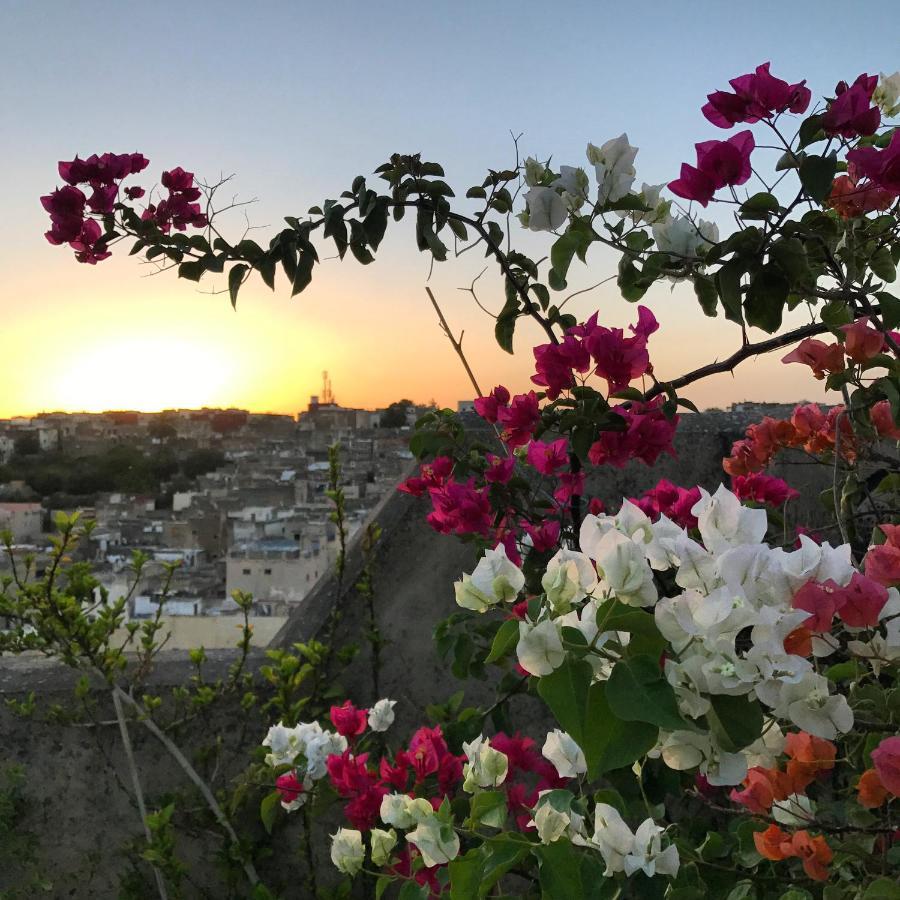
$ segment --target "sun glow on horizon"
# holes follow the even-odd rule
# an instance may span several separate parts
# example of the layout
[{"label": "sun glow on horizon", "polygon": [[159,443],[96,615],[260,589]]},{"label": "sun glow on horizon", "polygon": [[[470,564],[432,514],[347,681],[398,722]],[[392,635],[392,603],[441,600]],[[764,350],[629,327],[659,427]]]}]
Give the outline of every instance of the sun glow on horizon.
[{"label": "sun glow on horizon", "polygon": [[228,404],[221,399],[229,393],[233,374],[226,355],[219,349],[190,340],[161,337],[127,337],[115,340],[98,341],[83,348],[75,358],[60,362],[55,373],[48,373],[47,384],[63,409],[96,412],[114,409],[132,409],[152,412],[174,408],[195,408]]}]

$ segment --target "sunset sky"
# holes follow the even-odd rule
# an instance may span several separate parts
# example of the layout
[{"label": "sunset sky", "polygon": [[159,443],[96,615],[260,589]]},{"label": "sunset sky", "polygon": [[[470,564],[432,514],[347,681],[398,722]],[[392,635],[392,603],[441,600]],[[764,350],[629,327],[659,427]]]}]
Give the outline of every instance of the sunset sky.
[{"label": "sunset sky", "polygon": [[[273,295],[257,279],[245,287],[233,313],[220,275],[196,285],[167,274],[154,277],[123,249],[96,267],[78,265],[67,248],[51,247],[42,236],[48,225],[37,198],[57,186],[56,160],[110,151],[142,151],[152,162],[144,176],[129,181],[150,187],[164,168],[181,165],[207,180],[234,172],[233,194],[258,201],[246,210],[257,240],[326,197],[337,197],[357,174],[368,174],[394,150],[441,161],[460,198],[487,170],[514,162],[510,131],[523,134],[521,151],[562,164],[585,165],[584,147],[624,133],[639,147],[637,183],[671,181],[697,141],[725,136],[698,112],[706,94],[769,59],[774,73],[793,82],[806,77],[815,97],[830,93],[838,79],[900,68],[896,0],[871,0],[862,14],[846,3],[813,2],[557,2],[304,2],[76,2],[0,0],[0,137],[4,207],[0,230],[0,417],[54,410],[228,406],[288,412],[302,409],[328,369],[339,403],[360,406],[384,405],[401,397],[450,405],[474,393],[424,294],[429,269],[407,224],[392,227],[374,266],[332,260],[317,268],[312,286],[292,301],[282,280]],[[460,290],[487,264],[471,253],[436,267],[430,283],[455,331],[465,330],[464,346],[482,387],[526,388],[537,332],[525,323],[517,334],[515,359],[495,347],[491,321]],[[737,348],[734,325],[702,316],[689,286],[657,286],[646,299],[663,326],[649,344],[658,376],[672,377]],[[750,363],[686,393],[700,406],[755,400],[820,399],[820,385],[803,369],[770,359]],[[601,309],[601,321],[621,326],[634,321],[636,310],[618,297],[614,282],[569,304],[581,317]],[[615,257],[594,251],[573,282],[587,286],[614,271]],[[502,283],[492,267],[479,282],[481,302],[497,311],[502,304]],[[525,235],[524,248],[542,257],[550,241]],[[222,224],[238,237],[246,223],[235,213]]]}]

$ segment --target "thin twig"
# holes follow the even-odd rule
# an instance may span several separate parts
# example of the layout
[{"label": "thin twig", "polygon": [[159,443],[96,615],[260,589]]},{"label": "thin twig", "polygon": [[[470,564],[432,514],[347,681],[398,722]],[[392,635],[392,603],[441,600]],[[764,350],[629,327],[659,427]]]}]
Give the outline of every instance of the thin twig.
[{"label": "thin twig", "polygon": [[[119,687],[115,685],[112,696],[118,697],[130,705],[141,714],[139,720],[161,743],[200,792],[217,821],[230,838],[236,851],[240,851],[240,841],[230,822],[208,786],[181,751],[156,724],[137,701]],[[260,882],[259,877],[250,859],[241,859],[242,866],[250,884],[256,887]]]},{"label": "thin twig", "polygon": [[[120,698],[116,689],[111,693],[127,762],[135,794],[137,804],[148,846],[152,844],[152,834],[148,822],[148,816],[141,783],[133,752],[130,736]],[[167,900],[168,897],[164,879],[161,872],[155,864],[151,863],[159,895],[162,900]]]}]

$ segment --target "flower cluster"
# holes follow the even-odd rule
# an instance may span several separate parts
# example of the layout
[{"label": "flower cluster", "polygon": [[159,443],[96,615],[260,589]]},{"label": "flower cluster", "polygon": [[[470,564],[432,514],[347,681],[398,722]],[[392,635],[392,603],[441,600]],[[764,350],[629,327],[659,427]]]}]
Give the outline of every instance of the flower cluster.
[{"label": "flower cluster", "polygon": [[[760,472],[768,466],[779,452],[786,448],[801,448],[811,454],[832,453],[835,446],[837,428],[841,430],[840,455],[851,460],[856,456],[857,437],[842,404],[823,412],[817,404],[806,404],[795,407],[790,419],[774,419],[768,416],[746,428],[746,437],[734,443],[729,456],[723,462],[723,469],[733,477]],[[895,429],[888,404],[881,403],[873,407],[871,414],[874,426],[880,431],[890,423],[890,431]]]},{"label": "flower cluster", "polygon": [[208,224],[208,218],[197,201],[201,195],[201,190],[194,183],[194,174],[176,166],[173,170],[162,172],[162,186],[167,189],[168,195],[156,204],[150,203],[140,217],[146,221],[152,221],[164,234],[168,234],[173,227],[180,232],[190,227],[202,228]]},{"label": "flower cluster", "polygon": [[[101,216],[111,213],[117,200],[122,180],[145,169],[149,162],[141,153],[112,154],[107,153],[100,155],[95,154],[83,160],[78,157],[70,161],[60,161],[58,166],[59,174],[66,185],[41,198],[42,207],[50,214],[51,228],[45,235],[48,242],[55,245],[68,244],[74,250],[78,261],[92,265],[109,257],[100,223],[89,216],[93,214]],[[140,197],[144,191],[138,187],[131,187],[125,191],[130,198]],[[89,197],[79,185],[92,190]]]}]

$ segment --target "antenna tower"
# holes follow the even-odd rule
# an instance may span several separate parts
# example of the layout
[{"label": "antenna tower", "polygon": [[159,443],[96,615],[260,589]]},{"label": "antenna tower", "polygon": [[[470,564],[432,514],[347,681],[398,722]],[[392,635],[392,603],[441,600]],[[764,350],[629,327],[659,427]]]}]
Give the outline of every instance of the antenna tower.
[{"label": "antenna tower", "polygon": [[322,372],[323,378],[322,403],[325,404],[334,404],[334,399],[331,382],[329,378],[327,370]]}]

